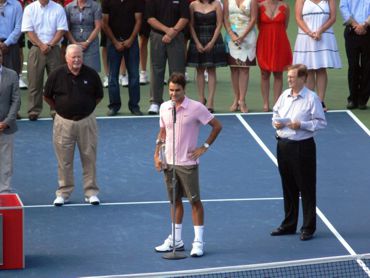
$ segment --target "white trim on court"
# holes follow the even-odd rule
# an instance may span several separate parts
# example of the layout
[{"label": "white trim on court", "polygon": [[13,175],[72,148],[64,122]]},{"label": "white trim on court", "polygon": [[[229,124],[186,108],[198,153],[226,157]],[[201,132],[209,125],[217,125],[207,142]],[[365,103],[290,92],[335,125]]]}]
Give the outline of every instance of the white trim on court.
[{"label": "white trim on court", "polygon": [[[233,202],[254,201],[264,201],[281,200],[284,198],[280,197],[270,197],[268,198],[241,198],[219,199],[202,199],[202,202],[206,203],[209,202],[209,203],[214,202]],[[164,204],[169,204],[169,201],[143,201],[141,202],[116,202],[104,203],[100,203],[100,206],[117,206],[138,205],[143,205]],[[23,208],[47,208],[56,207],[53,205],[25,205],[27,206],[23,206]],[[91,204],[86,203],[82,203],[70,204],[66,203],[63,207],[76,207],[91,206]],[[184,200],[183,202],[188,202],[188,200]]]},{"label": "white trim on court", "polygon": [[349,116],[361,127],[368,136],[370,136],[370,131],[358,118],[352,111],[348,110],[346,111]]},{"label": "white trim on court", "polygon": [[[324,223],[338,240],[351,255],[357,255],[356,253],[335,228],[328,219],[321,211],[318,207],[316,207],[316,211],[318,215]],[[266,153],[270,158],[276,166],[278,166],[276,157],[275,157],[251,127],[241,115],[239,114],[240,115],[236,115],[242,124],[252,136],[260,146]],[[357,262],[360,266],[368,275],[370,278],[370,270],[362,260],[357,260]],[[352,112],[348,111],[348,115],[353,114]],[[362,123],[355,120],[358,124]]]}]

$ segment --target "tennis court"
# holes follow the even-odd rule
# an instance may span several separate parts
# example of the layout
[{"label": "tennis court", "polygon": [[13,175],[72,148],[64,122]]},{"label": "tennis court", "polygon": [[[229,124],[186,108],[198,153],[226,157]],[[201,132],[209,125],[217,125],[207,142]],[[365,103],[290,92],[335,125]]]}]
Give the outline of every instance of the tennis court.
[{"label": "tennis court", "polygon": [[[153,249],[170,233],[169,206],[162,175],[156,172],[153,165],[153,150],[158,127],[158,117],[132,117],[99,118],[98,179],[101,191],[99,196],[103,204],[94,207],[83,202],[81,169],[77,153],[75,167],[76,189],[71,198],[71,203],[62,207],[52,207],[57,181],[57,169],[52,143],[52,120],[43,119],[36,122],[20,121],[15,146],[15,171],[12,184],[25,205],[25,241],[26,269],[1,271],[0,276],[5,278],[24,277],[91,277],[140,274],[148,278],[150,273],[157,273],[247,265],[369,253],[370,240],[369,203],[368,168],[370,157],[369,130],[361,124],[350,111],[333,111],[327,114],[328,127],[316,136],[318,163],[317,201],[318,223],[314,240],[303,242],[299,240],[299,234],[280,237],[271,237],[269,232],[279,224],[283,216],[283,204],[280,180],[276,164],[274,131],[271,126],[271,114],[227,114],[217,115],[224,128],[217,141],[201,160],[200,172],[201,192],[204,202],[206,227],[205,234],[205,256],[201,258],[188,258],[178,261],[165,260]],[[186,203],[183,230],[186,254],[190,252],[193,234],[189,207]],[[201,133],[201,143],[209,131],[207,126]]]}]

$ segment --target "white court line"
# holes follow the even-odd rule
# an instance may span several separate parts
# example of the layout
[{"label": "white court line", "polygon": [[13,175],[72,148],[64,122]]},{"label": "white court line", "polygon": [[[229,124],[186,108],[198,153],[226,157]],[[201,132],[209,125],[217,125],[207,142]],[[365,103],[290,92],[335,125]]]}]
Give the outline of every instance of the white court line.
[{"label": "white court line", "polygon": [[[208,203],[215,202],[232,202],[253,201],[263,201],[280,200],[284,199],[281,197],[270,197],[266,198],[240,198],[218,199],[205,199],[201,201],[203,202]],[[113,206],[134,205],[143,205],[164,204],[169,204],[169,201],[143,201],[141,202],[118,202],[104,203],[100,203],[100,206]],[[23,206],[23,208],[45,208],[56,207],[53,205],[25,205],[27,206]],[[68,204],[63,205],[63,207],[76,207],[91,206],[91,204],[83,203],[70,204],[66,203]],[[184,200],[183,202],[188,202],[188,200]]]},{"label": "white court line", "polygon": [[[321,211],[318,207],[316,207],[316,211],[318,215],[324,223],[334,235],[338,240],[351,255],[357,255],[357,254],[352,248],[345,240],[335,228],[328,219]],[[239,114],[240,115],[236,115],[236,116],[242,124],[252,136],[260,146],[266,153],[270,158],[276,166],[278,166],[277,161],[275,157],[259,137],[254,131],[249,124],[245,121],[243,117]],[[365,264],[362,260],[357,260],[357,262],[368,275],[370,278],[370,270]]]},{"label": "white court line", "polygon": [[348,110],[346,111],[349,116],[363,129],[368,136],[370,136],[370,131],[357,117],[352,111]]}]

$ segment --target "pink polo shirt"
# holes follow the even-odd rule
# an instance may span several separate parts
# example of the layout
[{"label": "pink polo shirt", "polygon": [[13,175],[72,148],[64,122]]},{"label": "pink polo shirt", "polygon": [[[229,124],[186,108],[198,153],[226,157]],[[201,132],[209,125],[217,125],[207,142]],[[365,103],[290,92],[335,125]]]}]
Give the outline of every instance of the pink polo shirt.
[{"label": "pink polo shirt", "polygon": [[[186,97],[180,106],[176,110],[175,139],[175,148],[176,152],[175,161],[175,165],[185,166],[186,165],[194,165],[199,163],[199,160],[194,160],[190,159],[189,154],[197,148],[197,143],[200,127],[202,125],[207,125],[214,117],[202,103],[190,99]],[[166,159],[168,164],[173,164],[173,121],[171,100],[162,104],[160,108],[160,127],[166,129]]]}]

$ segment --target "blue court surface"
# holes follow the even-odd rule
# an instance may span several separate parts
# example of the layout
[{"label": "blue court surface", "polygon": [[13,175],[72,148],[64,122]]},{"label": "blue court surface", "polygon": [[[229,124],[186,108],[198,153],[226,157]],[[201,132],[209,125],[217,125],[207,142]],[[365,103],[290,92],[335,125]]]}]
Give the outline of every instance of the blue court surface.
[{"label": "blue court surface", "polygon": [[[271,125],[271,114],[243,114],[216,115],[223,125],[222,134],[201,159],[200,174],[201,192],[205,210],[205,255],[199,259],[190,257],[178,261],[164,260],[162,254],[154,253],[154,246],[161,244],[170,232],[169,205],[162,175],[154,170],[153,155],[158,126],[158,117],[123,117],[99,119],[98,180],[101,191],[99,196],[102,202],[101,206],[91,206],[83,203],[81,168],[77,151],[75,165],[76,189],[69,204],[62,207],[52,207],[57,185],[57,167],[52,142],[52,120],[40,120],[36,122],[19,121],[19,131],[16,135],[15,154],[14,190],[19,194],[25,206],[25,244],[26,266],[25,270],[14,270],[0,271],[0,278],[47,278],[92,277],[174,271],[244,265],[370,253],[370,190],[369,181],[370,147],[369,132],[349,111],[335,111],[327,113],[328,127],[316,135],[318,164],[317,197],[318,224],[314,240],[305,242],[299,241],[299,234],[280,237],[270,237],[270,231],[279,225],[283,217],[283,205],[281,185],[276,163],[274,130]],[[185,254],[189,255],[194,234],[191,221],[189,204],[185,203],[183,238],[186,249]],[[208,126],[202,129],[199,145],[203,143],[210,130]]]}]

